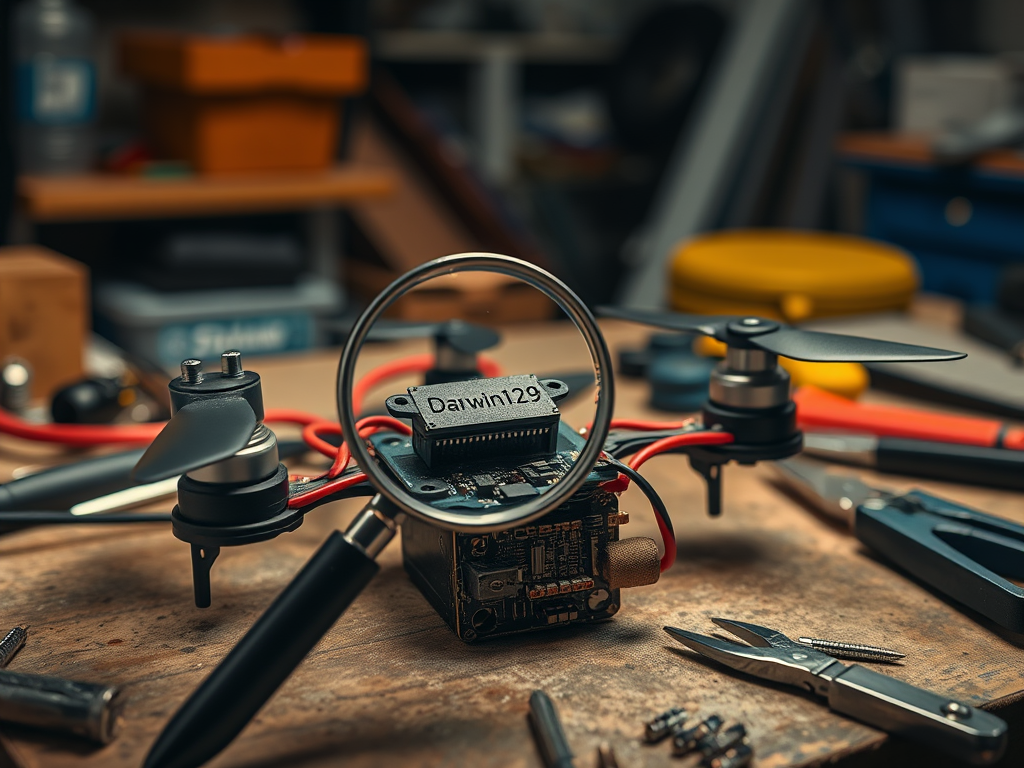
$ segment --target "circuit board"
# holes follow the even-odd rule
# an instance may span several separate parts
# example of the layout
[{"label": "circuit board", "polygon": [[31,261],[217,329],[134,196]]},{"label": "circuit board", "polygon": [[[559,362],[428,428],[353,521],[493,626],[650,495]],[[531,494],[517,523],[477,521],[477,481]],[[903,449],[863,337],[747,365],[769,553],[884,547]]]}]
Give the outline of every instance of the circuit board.
[{"label": "circuit board", "polygon": [[[415,451],[411,439],[388,432],[377,433],[369,438],[376,455],[394,478],[414,496],[441,509],[487,509],[499,505],[517,503],[545,492],[570,470],[583,446],[584,438],[565,425],[560,423],[556,450],[553,454],[527,457],[514,457],[499,462],[492,458],[474,462],[462,462],[457,467],[440,471],[430,470]],[[614,479],[618,471],[600,460],[586,481],[590,485]]]},{"label": "circuit board", "polygon": [[[602,462],[595,467],[584,486],[564,505],[535,522],[490,534],[451,532],[411,518],[402,525],[404,567],[423,594],[459,637],[467,642],[538,629],[603,620],[615,615],[619,606],[619,590],[611,588],[600,572],[599,562],[609,543],[618,540],[618,526],[629,518],[619,514],[617,497],[599,485],[618,476],[615,468]],[[583,438],[562,425],[556,454],[513,459],[506,466],[492,460],[463,466],[441,473],[431,472],[413,451],[410,439],[384,433],[370,437],[377,456],[396,479],[417,496],[440,508],[490,509],[497,505],[513,504],[546,492],[567,472],[579,454]]]}]

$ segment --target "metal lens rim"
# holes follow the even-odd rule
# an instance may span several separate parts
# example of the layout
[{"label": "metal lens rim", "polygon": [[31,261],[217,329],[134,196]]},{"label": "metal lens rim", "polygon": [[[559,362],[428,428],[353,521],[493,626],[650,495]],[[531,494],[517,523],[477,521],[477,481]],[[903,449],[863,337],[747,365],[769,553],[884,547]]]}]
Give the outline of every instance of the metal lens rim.
[{"label": "metal lens rim", "polygon": [[[491,532],[536,519],[561,506],[583,485],[602,452],[612,420],[614,401],[611,356],[596,320],[585,304],[560,280],[533,264],[510,256],[488,253],[466,253],[444,256],[419,266],[397,279],[372,301],[352,328],[340,358],[337,379],[337,406],[343,437],[357,463],[379,494],[400,511],[449,530]],[[528,501],[492,512],[440,510],[416,499],[389,477],[371,456],[364,440],[357,436],[351,397],[358,355],[372,326],[391,304],[411,289],[435,277],[465,271],[486,271],[508,275],[531,285],[552,299],[572,320],[585,339],[593,362],[598,394],[593,424],[584,447],[571,469],[552,489]]]}]

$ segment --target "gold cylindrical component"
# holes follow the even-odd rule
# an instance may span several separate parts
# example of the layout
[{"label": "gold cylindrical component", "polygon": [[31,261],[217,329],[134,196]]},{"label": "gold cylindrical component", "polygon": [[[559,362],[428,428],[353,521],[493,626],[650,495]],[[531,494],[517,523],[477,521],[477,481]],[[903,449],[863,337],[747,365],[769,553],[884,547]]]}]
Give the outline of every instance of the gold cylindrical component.
[{"label": "gold cylindrical component", "polygon": [[608,543],[605,554],[600,559],[599,567],[602,575],[612,589],[617,589],[641,586],[657,583],[660,575],[660,558],[656,543],[652,539],[645,537],[634,537]]}]

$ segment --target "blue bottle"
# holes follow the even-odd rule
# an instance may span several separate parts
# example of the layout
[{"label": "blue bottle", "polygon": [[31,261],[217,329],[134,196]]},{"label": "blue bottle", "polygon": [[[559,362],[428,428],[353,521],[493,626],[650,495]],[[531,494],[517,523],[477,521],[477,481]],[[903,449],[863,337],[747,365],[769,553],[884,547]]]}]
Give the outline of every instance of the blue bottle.
[{"label": "blue bottle", "polygon": [[57,174],[81,172],[90,169],[94,160],[94,122],[96,95],[96,79],[93,47],[94,25],[89,14],[70,0],[30,0],[15,8],[12,46],[15,57],[16,120],[16,160],[19,170],[24,173]]}]

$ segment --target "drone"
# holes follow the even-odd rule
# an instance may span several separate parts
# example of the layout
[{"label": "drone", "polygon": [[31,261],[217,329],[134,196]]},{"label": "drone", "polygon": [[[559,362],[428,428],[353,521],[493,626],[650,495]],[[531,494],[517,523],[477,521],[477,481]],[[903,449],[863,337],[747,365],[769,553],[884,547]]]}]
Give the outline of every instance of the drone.
[{"label": "drone", "polygon": [[[171,519],[173,535],[190,545],[196,605],[211,604],[210,570],[222,547],[255,544],[296,529],[311,509],[355,495],[371,499],[347,530],[333,534],[173,719],[146,762],[156,767],[203,719],[221,721],[220,741],[193,740],[189,760],[197,766],[220,751],[246,724],[376,573],[375,557],[400,531],[405,567],[415,585],[461,640],[471,642],[543,629],[609,620],[621,607],[620,590],[653,584],[675,559],[675,539],[667,507],[637,468],[653,455],[682,452],[707,484],[707,510],[714,517],[722,511],[722,467],[732,461],[746,465],[793,456],[803,448],[787,372],[777,364],[780,356],[814,362],[915,362],[957,360],[961,353],[878,340],[803,330],[754,316],[701,316],[601,307],[598,315],[717,339],[726,345],[725,356],[712,373],[708,399],[697,417],[680,425],[618,424],[612,417],[614,383],[610,356],[592,313],[557,279],[529,263],[493,254],[463,254],[428,262],[399,279],[371,304],[353,327],[338,367],[339,424],[307,422],[303,436],[334,460],[330,470],[316,478],[291,478],[281,461],[276,435],[267,425],[259,374],[244,369],[239,351],[225,351],[219,371],[205,371],[200,360],[186,360],[169,387],[172,416],[136,464],[134,480],[147,484],[180,475]],[[495,270],[527,281],[555,300],[583,332],[591,351],[598,394],[594,422],[586,437],[562,421],[558,404],[573,393],[564,379],[525,371],[503,376],[481,353],[498,342],[495,332],[455,321],[417,328],[416,334],[434,336],[436,353],[421,369],[425,381],[369,406],[374,415],[356,419],[370,386],[353,382],[355,359],[378,317],[400,294],[432,277],[461,269]],[[618,496],[632,481],[649,498],[663,537],[664,556],[653,539],[619,535],[629,517],[618,508]],[[371,374],[368,381],[376,386],[388,377]],[[411,366],[395,365],[387,370],[408,373]],[[330,436],[345,438],[340,446],[325,441]]]},{"label": "drone", "polygon": [[752,316],[705,316],[637,310],[614,307],[599,307],[599,316],[625,320],[661,329],[708,336],[726,345],[724,359],[712,370],[708,399],[701,410],[696,429],[717,430],[732,435],[732,443],[712,446],[682,446],[679,450],[687,453],[691,465],[707,483],[707,508],[710,516],[719,516],[722,508],[721,467],[732,461],[749,466],[760,461],[784,459],[799,453],[803,444],[803,436],[796,423],[796,406],[792,399],[789,375],[779,363],[779,356],[807,362],[929,362],[954,360],[966,357],[963,353],[853,336],[798,329],[773,320]]}]

